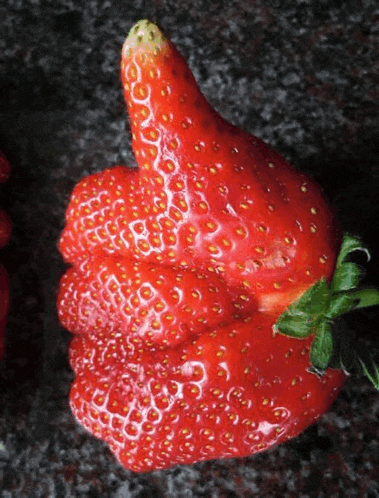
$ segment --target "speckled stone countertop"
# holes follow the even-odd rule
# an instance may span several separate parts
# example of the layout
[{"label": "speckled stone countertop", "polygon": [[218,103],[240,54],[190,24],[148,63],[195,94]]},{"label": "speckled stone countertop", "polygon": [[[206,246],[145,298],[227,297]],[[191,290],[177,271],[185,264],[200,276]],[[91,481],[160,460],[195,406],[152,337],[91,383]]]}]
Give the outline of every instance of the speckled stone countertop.
[{"label": "speckled stone countertop", "polygon": [[[297,167],[317,179],[338,211],[343,227],[360,235],[370,247],[374,259],[368,264],[371,284],[379,285],[379,249],[376,241],[379,224],[379,9],[376,0],[231,0],[227,1],[119,0],[2,0],[0,10],[0,146],[12,164],[12,177],[1,189],[1,202],[14,222],[13,240],[0,256],[9,273],[12,290],[12,306],[8,322],[6,356],[0,367],[1,396],[0,417],[0,497],[5,498],[57,498],[86,497],[137,498],[160,497],[207,498],[340,498],[379,498],[379,395],[364,379],[350,380],[328,413],[299,437],[265,453],[240,460],[211,461],[138,476],[120,467],[106,446],[89,434],[74,421],[68,406],[68,389],[73,376],[66,355],[69,334],[59,326],[55,309],[55,290],[64,266],[56,248],[70,191],[80,177],[117,163],[134,165],[127,118],[119,80],[120,48],[129,29],[139,19],[148,17],[160,23],[187,59],[205,95],[224,117],[269,142]],[[379,314],[377,308],[350,318],[366,341],[378,344]]]}]

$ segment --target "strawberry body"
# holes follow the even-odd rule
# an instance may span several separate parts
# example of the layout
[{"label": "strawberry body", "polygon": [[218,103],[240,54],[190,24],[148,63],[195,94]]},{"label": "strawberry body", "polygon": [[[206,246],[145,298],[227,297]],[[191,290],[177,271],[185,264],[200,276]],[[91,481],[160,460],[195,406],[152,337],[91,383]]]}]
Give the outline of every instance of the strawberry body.
[{"label": "strawberry body", "polygon": [[261,141],[226,122],[208,105],[181,55],[155,25],[143,20],[132,29],[122,51],[121,76],[132,129],[133,147],[139,170],[118,166],[82,179],[74,189],[66,214],[66,224],[59,243],[60,252],[71,267],[62,278],[58,296],[58,310],[62,324],[75,334],[70,346],[70,361],[76,376],[70,394],[72,410],[78,420],[94,434],[107,442],[122,464],[138,472],[212,458],[250,455],[296,435],[323,413],[335,398],[346,376],[339,370],[328,369],[322,377],[311,372],[309,356],[311,338],[298,340],[275,333],[274,325],[281,314],[320,279],[331,280],[341,242],[340,228],[319,187]]},{"label": "strawberry body", "polygon": [[[9,305],[9,292],[8,275],[4,268],[0,264],[0,360],[3,356],[4,352],[4,332]],[[4,211],[0,210],[0,248],[4,247],[9,241],[11,234],[11,223],[8,216]],[[4,155],[0,151],[0,183],[6,181],[9,175],[10,170],[10,166]]]},{"label": "strawberry body", "polygon": [[221,457],[243,457],[263,450],[297,435],[318,418],[329,406],[337,394],[344,376],[341,372],[329,370],[321,380],[309,371],[309,341],[301,341],[301,347],[292,339],[282,336],[272,339],[272,322],[266,315],[256,314],[248,324],[231,325],[207,332],[173,350],[160,348],[145,348],[134,345],[123,331],[111,335],[76,335],[71,344],[70,361],[76,377],[69,394],[74,415],[91,433],[107,442],[121,463],[126,467],[139,472]]},{"label": "strawberry body", "polygon": [[79,204],[69,206],[66,227],[59,246],[67,261],[71,263],[93,251],[119,253],[159,264],[191,266],[225,273],[228,280],[239,283],[245,280],[253,285],[255,295],[265,308],[283,309],[298,295],[322,276],[332,274],[341,240],[338,225],[318,185],[304,175],[296,171],[280,156],[261,141],[226,122],[211,108],[200,91],[184,60],[169,40],[163,40],[158,53],[154,53],[156,45],[126,43],[123,50],[121,74],[132,130],[134,152],[140,169],[132,172],[119,167],[84,179],[73,193]]}]

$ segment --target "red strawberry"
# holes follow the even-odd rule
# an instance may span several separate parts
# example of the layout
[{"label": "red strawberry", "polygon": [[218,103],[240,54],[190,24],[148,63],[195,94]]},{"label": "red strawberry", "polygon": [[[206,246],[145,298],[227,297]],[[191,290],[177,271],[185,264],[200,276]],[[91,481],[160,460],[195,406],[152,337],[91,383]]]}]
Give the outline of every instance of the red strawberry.
[{"label": "red strawberry", "polygon": [[[356,265],[345,260],[350,251],[365,250],[354,238],[345,237],[342,246],[339,226],[319,187],[258,139],[225,122],[206,102],[180,53],[153,23],[141,20],[131,31],[122,50],[121,75],[133,133],[133,149],[140,169],[134,171],[120,166],[84,178],[74,189],[66,215],[66,224],[58,248],[71,267],[62,279],[57,301],[60,320],[75,335],[70,346],[70,361],[76,376],[69,396],[74,414],[87,429],[108,443],[122,464],[134,471],[144,471],[213,458],[250,455],[297,435],[330,406],[344,382],[347,365],[345,339],[333,333],[331,323],[353,307],[379,303],[377,291],[356,291],[361,275]],[[379,389],[379,372],[374,365],[359,359],[353,360]]]},{"label": "red strawberry", "polygon": [[220,457],[241,457],[266,449],[299,433],[327,409],[337,394],[344,376],[341,372],[329,370],[321,380],[315,375],[307,372],[309,365],[309,340],[300,342],[300,348],[293,341],[279,334],[273,345],[271,318],[262,314],[255,314],[249,323],[228,326],[204,333],[195,340],[186,342],[176,349],[151,350],[135,346],[121,329],[112,336],[76,335],[71,344],[70,359],[76,375],[70,394],[71,405],[74,415],[90,432],[109,443],[110,447],[124,466],[136,471],[145,471]]},{"label": "red strawberry", "polygon": [[255,305],[253,297],[236,292],[237,289],[229,289],[223,278],[214,273],[203,273],[198,271],[153,265],[116,256],[86,258],[82,263],[68,270],[61,281],[60,308],[61,323],[74,334],[114,334],[120,330],[128,330],[128,337],[135,343],[143,342],[146,347],[174,345],[197,335],[199,327],[205,330],[224,326],[236,320],[248,319]]},{"label": "red strawberry", "polygon": [[[9,293],[8,276],[4,268],[0,264],[0,360],[3,356],[4,352],[4,332],[9,305]],[[0,248],[4,247],[9,241],[11,234],[11,223],[8,216],[4,211],[0,210]],[[6,181],[10,172],[10,165],[0,150],[0,183]]]}]

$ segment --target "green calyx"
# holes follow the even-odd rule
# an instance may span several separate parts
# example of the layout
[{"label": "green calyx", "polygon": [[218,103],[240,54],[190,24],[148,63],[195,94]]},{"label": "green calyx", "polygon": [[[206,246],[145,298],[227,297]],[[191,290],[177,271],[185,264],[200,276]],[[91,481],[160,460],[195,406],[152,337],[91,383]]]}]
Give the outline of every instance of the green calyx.
[{"label": "green calyx", "polygon": [[369,251],[362,246],[359,240],[349,235],[344,235],[332,282],[329,285],[324,277],[309,289],[280,316],[275,325],[274,329],[285,335],[301,339],[314,335],[310,351],[311,371],[319,375],[323,374],[328,367],[342,369],[347,373],[357,369],[371,381],[379,391],[379,369],[372,359],[370,353],[366,347],[357,341],[355,336],[341,317],[354,310],[370,306],[379,305],[379,290],[359,287],[365,271],[357,264],[350,261],[348,257],[352,252],[359,251],[364,252],[370,260]]}]

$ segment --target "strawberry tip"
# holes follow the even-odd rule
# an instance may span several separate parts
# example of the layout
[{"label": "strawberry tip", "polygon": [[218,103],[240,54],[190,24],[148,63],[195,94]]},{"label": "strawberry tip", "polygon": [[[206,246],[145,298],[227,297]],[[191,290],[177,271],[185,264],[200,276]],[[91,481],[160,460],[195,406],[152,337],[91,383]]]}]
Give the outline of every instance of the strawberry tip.
[{"label": "strawberry tip", "polygon": [[129,55],[131,51],[137,50],[146,53],[158,54],[167,43],[166,37],[157,25],[146,19],[137,22],[131,29],[124,43],[122,51],[123,56]]}]

